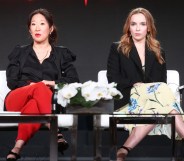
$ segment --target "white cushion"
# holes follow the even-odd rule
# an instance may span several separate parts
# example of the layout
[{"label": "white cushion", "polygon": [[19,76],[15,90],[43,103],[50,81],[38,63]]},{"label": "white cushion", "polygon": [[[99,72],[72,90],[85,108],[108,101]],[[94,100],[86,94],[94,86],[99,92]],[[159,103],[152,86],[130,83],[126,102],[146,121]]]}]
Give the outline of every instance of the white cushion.
[{"label": "white cushion", "polygon": [[179,72],[175,70],[167,70],[167,83],[169,87],[170,87],[174,94],[178,103],[180,103],[180,93],[179,93],[178,89],[180,85],[179,74]]},{"label": "white cushion", "polygon": [[74,118],[72,114],[60,114],[56,115],[58,116],[58,127],[69,127],[73,126],[74,122]]},{"label": "white cushion", "polygon": [[[4,101],[5,97],[10,90],[7,86],[6,78],[6,74],[5,70],[1,70],[3,71],[0,71],[0,116],[3,115],[20,115],[20,112],[10,112],[4,111]],[[14,127],[18,125],[17,123],[0,123],[0,127]]]},{"label": "white cushion", "polygon": [[6,78],[6,74],[5,70],[1,70],[3,71],[0,71],[0,112],[4,110],[4,99],[7,94],[10,90],[7,86]]},{"label": "white cushion", "polygon": [[0,112],[3,111],[4,107],[4,98],[1,92],[1,89],[0,92]]},{"label": "white cushion", "polygon": [[107,76],[107,71],[106,70],[102,70],[98,72],[98,82],[104,84],[108,84],[108,80],[106,74]]}]

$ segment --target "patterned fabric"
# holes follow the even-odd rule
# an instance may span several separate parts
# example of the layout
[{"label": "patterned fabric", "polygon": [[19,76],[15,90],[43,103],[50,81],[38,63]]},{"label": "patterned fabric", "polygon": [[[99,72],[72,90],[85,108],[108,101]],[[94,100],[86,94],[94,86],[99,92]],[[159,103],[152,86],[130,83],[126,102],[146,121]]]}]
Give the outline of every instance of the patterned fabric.
[{"label": "patterned fabric", "polygon": [[[174,109],[180,113],[184,113],[183,112],[180,106],[177,102],[175,98],[173,93],[167,84],[165,83],[157,82],[159,83],[142,83],[135,86],[131,89],[130,102],[130,103],[125,106],[124,106],[117,111],[121,113],[126,115],[124,116],[133,117],[139,117],[143,114],[149,114],[148,116],[152,117],[163,116],[162,114],[167,114],[171,112]],[[156,127],[148,134],[151,135],[163,135],[161,134],[167,135],[170,139],[171,133],[171,129],[170,124],[166,125],[165,124],[163,125],[156,125]],[[132,128],[138,126],[145,126],[147,125],[133,124],[127,124],[126,123],[125,128],[131,132]]]}]

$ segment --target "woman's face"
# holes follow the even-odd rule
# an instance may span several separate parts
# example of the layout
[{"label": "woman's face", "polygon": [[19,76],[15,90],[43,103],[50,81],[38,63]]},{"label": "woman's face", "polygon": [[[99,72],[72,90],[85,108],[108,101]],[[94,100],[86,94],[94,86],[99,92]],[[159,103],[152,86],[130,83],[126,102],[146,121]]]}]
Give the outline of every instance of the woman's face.
[{"label": "woman's face", "polygon": [[36,14],[32,17],[29,29],[29,31],[31,34],[34,41],[35,42],[39,43],[48,42],[49,40],[49,36],[52,31],[53,31],[53,27],[49,27],[49,24],[45,18],[42,14]]},{"label": "woman's face", "polygon": [[139,42],[137,41],[141,42],[139,41],[145,41],[146,39],[147,31],[148,29],[146,19],[144,15],[140,13],[132,15],[131,19],[130,20],[130,29],[129,29],[133,40]]}]

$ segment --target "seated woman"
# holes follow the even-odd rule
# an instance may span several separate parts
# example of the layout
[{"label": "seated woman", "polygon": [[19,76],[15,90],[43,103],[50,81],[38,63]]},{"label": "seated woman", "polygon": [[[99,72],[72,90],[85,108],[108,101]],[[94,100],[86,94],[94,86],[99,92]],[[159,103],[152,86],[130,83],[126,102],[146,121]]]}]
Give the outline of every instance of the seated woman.
[{"label": "seated woman", "polygon": [[[55,27],[52,16],[46,9],[38,9],[31,12],[29,16],[27,25],[31,36],[33,41],[30,45],[20,46],[15,47],[15,48],[8,57],[10,61],[6,71],[7,75],[7,84],[11,91],[7,95],[5,101],[6,111],[19,111],[23,114],[32,114],[36,115],[41,114],[51,114],[51,108],[52,90],[55,84],[60,83],[71,83],[79,81],[77,72],[75,68],[72,63],[76,58],[74,54],[68,49],[64,47],[60,47],[53,45],[56,43],[57,35],[56,27]],[[37,123],[22,123],[18,125],[18,133],[15,144],[13,148],[9,153],[7,157],[7,161],[15,161],[20,158],[20,153],[23,147],[30,139],[40,128],[41,124]],[[63,135],[58,131],[58,148],[61,153],[68,148],[68,143],[64,139]],[[50,124],[47,124],[48,129],[49,128]]]},{"label": "seated woman", "polygon": [[[151,114],[149,115],[158,114],[176,114],[183,113],[181,107],[177,103],[175,98],[171,90],[166,83],[166,66],[165,53],[161,48],[158,40],[156,40],[156,28],[154,23],[154,19],[149,11],[143,8],[136,8],[131,11],[128,16],[124,25],[123,34],[119,42],[113,43],[111,47],[109,57],[108,56],[107,72],[108,82],[117,82],[117,88],[123,93],[123,98],[119,101],[115,101],[115,107],[120,109],[117,110],[125,114],[132,114],[133,117],[135,113],[136,114]],[[129,136],[123,145],[118,149],[117,154],[117,161],[124,161],[126,156],[130,150],[134,148],[147,134],[164,134],[170,137],[169,132],[166,126],[144,125],[126,125],[126,127],[130,132]],[[183,118],[179,115],[175,115],[176,127],[176,131],[180,137],[184,138],[184,125]]]}]

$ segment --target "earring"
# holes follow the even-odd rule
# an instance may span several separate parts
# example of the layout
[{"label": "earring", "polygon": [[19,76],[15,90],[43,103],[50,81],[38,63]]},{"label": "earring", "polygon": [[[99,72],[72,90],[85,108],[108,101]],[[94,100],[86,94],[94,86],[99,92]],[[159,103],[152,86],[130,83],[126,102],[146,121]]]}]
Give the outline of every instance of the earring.
[{"label": "earring", "polygon": [[148,32],[146,36],[146,38],[150,38],[150,32]]}]

